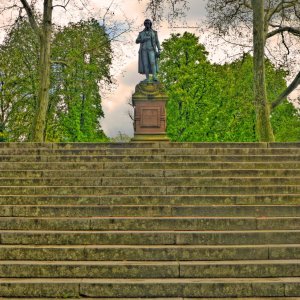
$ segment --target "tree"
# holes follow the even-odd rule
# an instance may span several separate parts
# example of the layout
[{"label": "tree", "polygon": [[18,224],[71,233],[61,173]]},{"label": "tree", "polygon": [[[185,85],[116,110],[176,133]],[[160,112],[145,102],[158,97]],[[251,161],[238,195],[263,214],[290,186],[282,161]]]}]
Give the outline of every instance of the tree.
[{"label": "tree", "polygon": [[[45,133],[45,140],[58,142],[67,141],[104,141],[106,138],[100,126],[100,119],[103,115],[99,90],[100,84],[110,84],[110,68],[112,57],[111,42],[103,27],[94,19],[72,24],[62,28],[57,28],[53,31],[50,100],[48,106]],[[2,129],[11,141],[26,141],[30,140],[32,122],[37,103],[38,61],[39,42],[26,19],[22,19],[13,26],[0,47],[0,80],[1,84],[0,101],[0,120],[3,125]]]},{"label": "tree", "polygon": [[[43,10],[42,23],[40,27],[35,16],[33,8],[26,0],[20,0],[21,3],[27,14],[30,24],[36,35],[39,39],[39,47],[40,45],[39,54],[39,64],[38,62],[39,70],[38,93],[38,103],[36,112],[33,123],[32,141],[37,142],[44,142],[44,134],[46,122],[46,117],[49,101],[50,75],[50,71],[51,65],[50,61],[51,49],[52,20],[53,4],[53,0],[44,0],[43,5]],[[68,5],[66,3],[64,6]]]},{"label": "tree", "polygon": [[[165,86],[169,97],[167,108],[168,125],[167,129],[168,135],[173,141],[208,142],[254,142],[258,140],[255,128],[255,106],[253,102],[254,95],[253,88],[253,59],[249,54],[245,54],[241,59],[222,65],[211,64],[207,59],[207,53],[203,45],[199,44],[199,40],[194,34],[186,33],[182,35],[173,35],[163,43],[163,51],[161,55],[160,73],[161,79]],[[279,108],[272,113],[271,121],[275,131],[276,141],[294,141],[300,138],[300,130],[295,129],[300,122],[300,115],[292,105],[286,101]],[[265,60],[267,79],[266,83],[267,87],[266,92],[268,98],[273,98],[286,87],[285,79],[286,73],[283,69],[276,69],[270,61]]]},{"label": "tree", "polygon": [[286,100],[285,99],[279,107],[272,112],[271,119],[272,125],[274,132],[275,137],[277,142],[299,142],[300,138],[300,110],[295,108],[294,105]]},{"label": "tree", "polygon": [[[300,18],[300,0],[263,0],[259,1],[255,0],[208,0],[207,8],[210,25],[216,30],[220,36],[225,36],[229,34],[236,33],[235,37],[243,36],[243,30],[249,28],[253,28],[254,68],[255,84],[254,84],[257,120],[256,125],[256,131],[260,141],[271,141],[274,139],[270,122],[270,114],[290,93],[296,89],[300,82],[300,72],[295,76],[290,85],[280,92],[270,103],[266,97],[265,87],[264,62],[266,40],[279,36],[287,52],[289,53],[289,44],[287,41],[287,35],[291,38],[299,38],[300,34],[299,22]],[[171,10],[175,16],[178,6],[184,7],[187,3],[183,0],[147,0],[147,9],[152,11],[154,18],[160,19],[165,9],[164,5],[169,5]]]},{"label": "tree", "polygon": [[265,42],[265,31],[264,8],[264,1],[252,0],[253,16],[253,46],[254,85],[254,96],[256,107],[256,129],[259,141],[274,141],[274,137],[270,119],[270,109],[266,94],[265,71],[265,58],[264,54]]},{"label": "tree", "polygon": [[38,66],[38,61],[39,43],[27,20],[19,20],[11,29],[8,33],[4,41],[0,47],[0,78],[1,84],[0,103],[1,105],[0,118],[3,130],[10,140],[15,141],[19,141],[30,140],[32,131],[32,122],[37,104]]},{"label": "tree", "polygon": [[71,0],[61,0],[61,3],[54,5],[52,0],[43,0],[43,10],[41,20],[41,22],[37,16],[36,11],[37,1],[33,0],[32,1],[26,0],[14,0],[10,1],[5,1],[0,7],[0,14],[9,11],[18,11],[18,19],[23,17],[23,11],[25,11],[30,24],[39,42],[38,71],[37,98],[37,106],[33,121],[31,140],[37,142],[44,142],[44,134],[46,121],[46,117],[49,101],[50,76],[51,64],[51,48],[52,26],[53,7],[59,7],[66,8],[70,1]]},{"label": "tree", "polygon": [[300,71],[295,77],[291,84],[273,99],[271,104],[266,97],[265,68],[264,64],[266,44],[267,40],[279,35],[281,36],[282,42],[289,53],[289,47],[286,41],[286,35],[300,36],[300,31],[299,27],[294,26],[300,19],[300,0],[294,0],[287,1],[281,0],[264,0],[260,1],[252,0],[238,0],[232,1],[210,0],[208,3],[208,9],[210,21],[212,26],[217,29],[220,34],[224,35],[228,34],[230,30],[235,30],[242,26],[249,26],[253,25],[253,40],[254,62],[254,94],[256,105],[256,111],[257,119],[256,124],[258,137],[260,141],[273,141],[274,139],[270,121],[270,116],[271,110],[277,107],[300,83]]},{"label": "tree", "polygon": [[213,114],[215,110],[211,106],[209,97],[214,95],[214,85],[212,71],[212,67],[207,59],[207,53],[203,45],[199,45],[198,38],[194,35],[186,32],[183,36],[179,35],[172,35],[171,38],[163,42],[163,50],[160,61],[160,79],[165,86],[168,93],[169,99],[167,106],[167,127],[168,136],[174,141],[206,141],[213,138],[209,132],[211,130],[206,127],[211,119],[209,114]]},{"label": "tree", "polygon": [[66,27],[59,29],[54,38],[52,55],[54,64],[53,65],[52,80],[50,96],[50,103],[47,121],[47,133],[46,140],[77,142],[80,141],[103,141],[105,137],[100,125],[100,119],[104,116],[101,104],[101,97],[99,93],[99,86],[105,81],[110,84],[110,68],[112,61],[112,52],[110,40],[103,27],[95,20],[91,20],[70,24]]},{"label": "tree", "polygon": [[185,12],[188,8],[189,1],[187,0],[139,0],[137,1],[146,3],[146,11],[149,11],[152,15],[152,19],[159,22],[162,21],[165,14],[169,22],[171,22],[185,15]]}]

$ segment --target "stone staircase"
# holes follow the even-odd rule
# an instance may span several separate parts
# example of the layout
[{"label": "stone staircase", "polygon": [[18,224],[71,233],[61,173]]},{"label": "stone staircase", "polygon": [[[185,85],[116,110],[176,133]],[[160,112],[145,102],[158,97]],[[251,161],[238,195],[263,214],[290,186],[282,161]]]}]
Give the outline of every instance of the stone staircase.
[{"label": "stone staircase", "polygon": [[0,143],[0,299],[15,298],[40,298],[157,299],[280,299],[300,299],[300,144],[256,143],[247,144],[160,143],[104,144],[14,144]]}]

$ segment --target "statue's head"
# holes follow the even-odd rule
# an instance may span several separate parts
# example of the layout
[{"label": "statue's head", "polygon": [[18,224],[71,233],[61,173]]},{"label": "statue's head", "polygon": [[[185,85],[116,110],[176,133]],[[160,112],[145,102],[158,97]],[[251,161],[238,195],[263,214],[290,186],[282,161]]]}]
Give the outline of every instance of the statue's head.
[{"label": "statue's head", "polygon": [[150,19],[146,19],[144,22],[144,24],[145,28],[150,29],[152,28],[152,21]]}]

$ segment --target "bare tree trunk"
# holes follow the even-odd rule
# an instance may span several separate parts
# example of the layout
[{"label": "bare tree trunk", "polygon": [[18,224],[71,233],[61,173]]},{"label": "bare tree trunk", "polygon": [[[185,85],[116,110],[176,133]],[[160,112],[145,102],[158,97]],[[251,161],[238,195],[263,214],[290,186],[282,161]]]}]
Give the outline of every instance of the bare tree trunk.
[{"label": "bare tree trunk", "polygon": [[259,141],[264,142],[270,142],[274,141],[274,137],[273,132],[271,125],[270,118],[270,106],[267,100],[266,86],[265,79],[265,64],[264,51],[266,38],[265,35],[264,8],[264,0],[252,0],[253,14],[253,32],[254,54],[254,92],[256,111],[256,131]]},{"label": "bare tree trunk", "polygon": [[36,142],[43,142],[46,122],[47,113],[49,102],[50,75],[50,65],[51,43],[52,21],[52,4],[53,0],[44,0],[44,6],[43,21],[42,28],[40,36],[40,40],[39,75],[38,105],[33,125],[32,141]]}]

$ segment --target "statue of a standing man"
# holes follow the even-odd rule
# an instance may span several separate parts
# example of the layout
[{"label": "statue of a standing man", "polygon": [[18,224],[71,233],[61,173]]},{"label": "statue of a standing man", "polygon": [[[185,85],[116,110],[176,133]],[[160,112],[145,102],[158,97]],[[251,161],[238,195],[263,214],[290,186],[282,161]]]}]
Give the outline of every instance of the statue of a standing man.
[{"label": "statue of a standing man", "polygon": [[153,74],[153,80],[158,81],[157,77],[158,67],[158,59],[161,50],[160,45],[158,38],[157,31],[152,29],[152,24],[151,20],[147,19],[144,22],[145,29],[139,33],[136,43],[140,43],[139,56],[139,74],[146,74],[146,82],[150,82],[150,74]]}]

